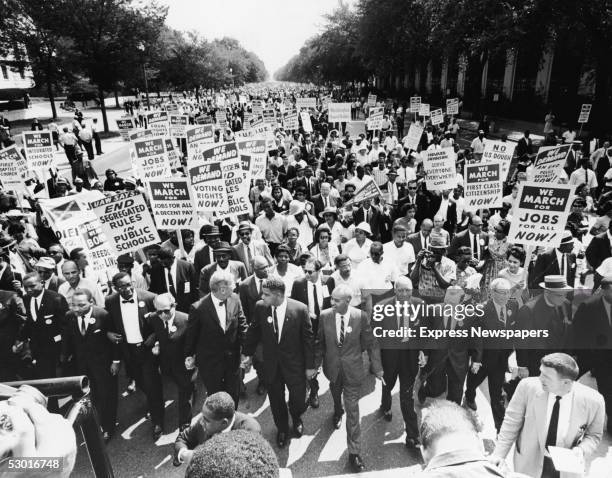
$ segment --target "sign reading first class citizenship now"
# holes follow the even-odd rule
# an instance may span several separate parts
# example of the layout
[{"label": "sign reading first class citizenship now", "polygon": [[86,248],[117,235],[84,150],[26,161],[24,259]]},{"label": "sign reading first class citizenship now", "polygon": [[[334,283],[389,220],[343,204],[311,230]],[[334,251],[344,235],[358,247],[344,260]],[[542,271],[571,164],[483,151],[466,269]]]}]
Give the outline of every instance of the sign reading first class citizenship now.
[{"label": "sign reading first class citizenship now", "polygon": [[502,190],[503,182],[501,176],[501,165],[499,161],[494,163],[488,163],[466,164],[465,169],[464,189],[465,205],[465,211],[475,211],[482,208],[491,208],[500,207],[502,202]]}]

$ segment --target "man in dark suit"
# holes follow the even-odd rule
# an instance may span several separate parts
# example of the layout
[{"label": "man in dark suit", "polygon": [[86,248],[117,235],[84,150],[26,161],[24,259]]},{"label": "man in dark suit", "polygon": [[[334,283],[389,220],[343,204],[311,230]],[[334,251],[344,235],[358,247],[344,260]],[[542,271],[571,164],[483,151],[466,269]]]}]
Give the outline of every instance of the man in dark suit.
[{"label": "man in dark suit", "polygon": [[194,258],[194,269],[197,275],[206,266],[214,262],[213,250],[217,247],[220,241],[220,234],[218,226],[208,225],[203,225],[200,230],[200,238],[207,244],[195,253]]},{"label": "man in dark suit", "polygon": [[577,357],[581,373],[590,372],[597,381],[597,389],[604,397],[608,419],[607,430],[612,434],[612,286],[612,277],[606,276],[601,281],[601,296],[594,296],[579,305],[572,323],[573,350]]},{"label": "man in dark suit", "polygon": [[199,276],[199,286],[198,286],[200,297],[204,296],[210,292],[209,285],[210,279],[216,271],[229,271],[233,275],[235,289],[242,280],[246,279],[247,275],[246,267],[242,262],[230,259],[232,255],[233,250],[227,242],[220,242],[214,252],[215,261],[202,269]]},{"label": "man in dark suit", "polygon": [[572,252],[574,245],[573,236],[569,230],[564,230],[562,237],[561,242],[558,248],[550,250],[538,255],[533,270],[529,275],[529,289],[538,290],[538,284],[544,281],[544,277],[548,275],[563,275],[568,285],[573,287],[576,276],[576,255]]},{"label": "man in dark suit", "polygon": [[295,178],[296,174],[296,169],[293,165],[289,165],[289,161],[286,155],[282,154],[282,160],[283,164],[278,167],[278,178],[280,183],[282,187],[287,188],[288,182]]},{"label": "man in dark suit", "polygon": [[[331,197],[330,193],[331,191],[331,186],[328,182],[323,182],[320,187],[320,193],[312,197],[311,200],[314,206],[314,215],[318,218],[320,213],[324,211],[326,207],[337,207],[337,200],[335,197]],[[319,218],[319,223],[323,223],[323,218]]]},{"label": "man in dark suit", "polygon": [[164,410],[161,379],[156,358],[151,352],[151,347],[147,346],[145,340],[154,332],[146,316],[156,311],[153,302],[156,294],[138,289],[134,289],[130,275],[124,272],[119,272],[111,279],[116,292],[105,298],[105,308],[108,312],[110,317],[107,335],[114,345],[112,370],[113,376],[119,373],[121,357],[125,362],[126,366],[138,386],[146,395],[148,409],[150,413],[153,425],[153,439],[159,438],[163,432]]},{"label": "man in dark suit", "polygon": [[196,288],[197,287],[196,274],[192,264],[184,260],[176,259],[172,251],[168,249],[163,248],[158,252],[159,264],[154,265],[151,269],[150,275],[151,279],[149,291],[158,294],[169,292],[176,300],[176,307],[179,312],[187,313],[192,303],[196,301],[198,296]]},{"label": "man in dark suit", "polygon": [[234,293],[235,279],[229,271],[218,270],[211,276],[209,287],[211,292],[193,305],[190,310],[184,349],[185,365],[188,370],[198,365],[199,374],[209,394],[224,390],[231,395],[237,409],[238,405],[240,378],[240,354],[247,328],[247,323],[238,296]]},{"label": "man in dark suit", "polygon": [[402,210],[403,207],[408,204],[414,204],[416,207],[415,219],[417,223],[417,227],[427,218],[432,219],[435,213],[432,214],[430,210],[430,202],[429,197],[425,194],[417,192],[418,187],[416,181],[410,181],[407,185],[408,194],[401,198],[398,203],[398,210]]},{"label": "man in dark suit", "polygon": [[92,401],[99,413],[105,441],[110,440],[114,432],[117,415],[118,396],[117,391],[117,377],[111,374],[112,354],[112,345],[107,336],[107,328],[109,321],[108,313],[102,308],[95,306],[92,293],[86,289],[77,289],[72,296],[72,310],[67,313],[65,326],[62,335],[62,363],[66,364],[72,360],[74,361],[76,375],[87,375],[91,384]]},{"label": "man in dark suit", "polygon": [[454,260],[458,259],[458,251],[460,247],[466,246],[471,248],[474,259],[478,261],[478,265],[475,269],[480,270],[483,266],[488,253],[488,235],[482,232],[482,219],[476,215],[472,215],[468,221],[468,229],[458,234],[452,240],[448,252],[448,257]]},{"label": "man in dark suit", "polygon": [[60,285],[66,281],[62,278],[60,278],[55,274],[56,266],[55,261],[49,257],[41,257],[36,264],[36,269],[44,283],[44,288],[53,292],[57,292]]},{"label": "man in dark suit", "polygon": [[[599,234],[594,237],[593,238],[587,247],[585,252],[587,260],[593,270],[597,269],[605,259],[612,256],[612,243],[611,239],[612,235],[612,220],[608,226],[608,231]],[[597,287],[598,283],[593,285]]]},{"label": "man in dark suit", "polygon": [[255,433],[261,433],[261,428],[257,420],[244,413],[236,411],[234,407],[234,401],[230,395],[223,391],[208,395],[203,405],[201,413],[195,416],[190,425],[179,432],[174,445],[174,457],[173,464],[178,467],[182,463],[189,463],[193,455],[193,450],[199,445],[204,443],[217,434],[232,430],[245,430]]},{"label": "man in dark suit", "polygon": [[374,241],[381,241],[381,236],[383,219],[382,214],[377,208],[372,206],[370,199],[364,200],[359,208],[353,211],[353,220],[354,224],[359,224],[366,221],[370,226],[372,233],[371,239]]},{"label": "man in dark suit", "polygon": [[[475,396],[477,388],[487,377],[490,400],[495,426],[498,432],[503,421],[505,410],[502,395],[502,388],[505,378],[505,374],[508,369],[508,359],[513,350],[511,341],[503,338],[499,339],[483,339],[482,365],[476,371],[472,370],[467,376],[465,398],[465,402],[470,409],[476,410]],[[490,283],[491,299],[483,306],[483,316],[479,318],[479,322],[484,330],[513,330],[516,326],[516,315],[517,309],[516,302],[508,302],[511,292],[511,284],[503,278],[496,278]]]},{"label": "man in dark suit", "polygon": [[34,378],[54,378],[58,376],[57,371],[61,350],[62,332],[65,325],[68,305],[64,297],[54,292],[44,289],[44,283],[37,272],[32,272],[25,275],[23,282],[25,294],[24,303],[27,315],[26,321],[21,333],[21,340],[29,340],[33,362],[35,359]]},{"label": "man in dark suit", "polygon": [[[285,297],[285,283],[278,277],[270,277],[263,282],[262,300],[256,304],[253,321],[248,330],[243,350],[245,367],[249,365],[258,343],[262,342],[263,354],[263,365],[262,370],[267,389],[272,413],[277,430],[277,445],[282,448],[286,445],[289,425],[288,420],[290,412],[292,417],[294,433],[300,438],[303,433],[303,424],[301,416],[307,408],[305,400],[306,392],[306,381],[312,379],[316,373],[314,365],[314,341],[308,308],[303,304]],[[285,396],[285,386],[289,391],[289,412]]]},{"label": "man in dark suit", "polygon": [[269,266],[273,266],[274,262],[267,244],[262,240],[256,240],[252,238],[253,225],[248,221],[244,221],[239,224],[237,232],[239,239],[238,244],[234,245],[232,248],[233,259],[243,263],[247,271],[247,275],[251,275],[253,272],[253,258],[257,255],[265,257]]},{"label": "man in dark suit", "polygon": [[[329,293],[328,288],[322,285],[321,278],[321,272],[322,266],[321,262],[313,257],[309,257],[303,266],[305,277],[294,280],[290,297],[295,300],[305,304],[308,308],[314,336],[318,333],[320,312],[326,307],[325,300],[329,303]],[[319,384],[317,378],[315,377],[309,381],[310,390],[309,399],[309,403],[312,408],[319,408],[319,403],[318,396]]]},{"label": "man in dark suit", "polygon": [[440,213],[445,222],[443,228],[448,231],[451,237],[455,234],[457,227],[457,219],[456,204],[450,197],[451,190],[445,190],[438,194],[429,193],[429,210],[426,216],[433,218]]},{"label": "man in dark suit", "polygon": [[25,346],[25,342],[19,341],[19,334],[26,320],[26,312],[24,304],[22,300],[15,292],[0,290],[0,382],[16,380],[20,374],[21,362],[19,355]]},{"label": "man in dark suit", "polygon": [[367,351],[371,364],[370,369],[377,379],[383,381],[383,371],[378,343],[375,339],[366,313],[358,309],[349,306],[353,293],[348,285],[341,284],[332,291],[332,308],[324,310],[321,315],[315,350],[315,367],[319,368],[322,363],[324,373],[329,381],[334,404],[333,425],[338,428],[343,414],[342,403],[343,397],[347,415],[346,427],[349,462],[355,472],[363,471],[365,466],[361,458],[359,404],[361,387],[365,377],[362,354]]},{"label": "man in dark suit", "polygon": [[152,346],[152,354],[159,356],[159,363],[162,374],[170,378],[177,385],[178,395],[178,414],[179,430],[189,426],[191,419],[191,407],[190,400],[194,390],[191,380],[192,373],[185,368],[184,351],[188,319],[188,315],[177,310],[176,299],[169,293],[164,293],[155,297],[154,304],[156,311],[147,318],[154,333],[149,336],[145,342],[147,346]]},{"label": "man in dark suit", "polygon": [[520,138],[517,144],[516,150],[516,154],[520,160],[524,159],[525,157],[533,154],[532,142],[530,138],[530,131],[526,130],[523,137]]},{"label": "man in dark suit", "polygon": [[422,221],[421,223],[419,232],[416,232],[407,236],[406,241],[410,243],[413,247],[415,255],[419,253],[422,249],[426,249],[429,244],[429,236],[433,228],[433,224],[432,220],[427,218]]}]

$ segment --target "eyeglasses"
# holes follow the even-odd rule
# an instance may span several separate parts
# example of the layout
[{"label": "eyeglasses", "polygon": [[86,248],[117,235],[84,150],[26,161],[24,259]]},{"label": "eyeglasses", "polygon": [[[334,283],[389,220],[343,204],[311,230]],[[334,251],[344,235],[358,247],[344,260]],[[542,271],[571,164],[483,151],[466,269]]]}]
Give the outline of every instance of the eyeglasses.
[{"label": "eyeglasses", "polygon": [[172,309],[161,309],[163,310],[159,310],[157,311],[161,314],[165,314],[167,315],[171,313],[172,311]]},{"label": "eyeglasses", "polygon": [[251,235],[250,231],[247,231],[243,232],[239,232],[238,235],[242,237],[243,236],[247,236]]},{"label": "eyeglasses", "polygon": [[313,274],[317,272],[316,270],[304,270],[304,273],[308,275],[309,275]]},{"label": "eyeglasses", "polygon": [[408,187],[409,190],[415,190],[418,188],[414,187]]}]

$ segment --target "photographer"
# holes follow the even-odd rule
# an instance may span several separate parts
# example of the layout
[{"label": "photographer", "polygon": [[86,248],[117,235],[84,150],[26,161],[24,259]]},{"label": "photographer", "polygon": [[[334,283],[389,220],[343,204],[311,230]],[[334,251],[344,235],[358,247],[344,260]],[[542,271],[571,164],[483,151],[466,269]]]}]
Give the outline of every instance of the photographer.
[{"label": "photographer", "polygon": [[429,247],[425,249],[421,249],[417,255],[416,263],[410,275],[410,279],[415,286],[419,297],[429,303],[440,302],[444,297],[445,291],[456,279],[456,266],[455,262],[446,257],[446,243],[443,237],[431,234]]}]

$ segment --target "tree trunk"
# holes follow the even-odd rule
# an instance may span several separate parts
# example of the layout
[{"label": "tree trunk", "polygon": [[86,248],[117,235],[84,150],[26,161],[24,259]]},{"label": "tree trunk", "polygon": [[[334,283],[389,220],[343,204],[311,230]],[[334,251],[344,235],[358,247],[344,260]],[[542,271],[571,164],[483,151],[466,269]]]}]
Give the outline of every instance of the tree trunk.
[{"label": "tree trunk", "polygon": [[608,119],[607,114],[609,110],[609,86],[611,71],[608,58],[605,52],[600,52],[596,59],[595,86],[593,109],[590,120],[592,125],[592,133],[599,135],[604,134],[606,129]]},{"label": "tree trunk", "polygon": [[116,88],[115,87],[114,94],[116,106],[117,109],[121,108],[120,107],[119,99],[118,94],[118,92]]},{"label": "tree trunk", "polygon": [[104,96],[104,92],[103,92],[102,88],[98,87],[98,92],[100,104],[100,106],[102,114],[104,131],[107,132],[109,131],[107,115]]},{"label": "tree trunk", "polygon": [[55,121],[57,118],[57,110],[56,112],[55,100],[52,85],[50,81],[47,81],[47,90],[50,103],[52,112],[52,117]]}]

